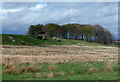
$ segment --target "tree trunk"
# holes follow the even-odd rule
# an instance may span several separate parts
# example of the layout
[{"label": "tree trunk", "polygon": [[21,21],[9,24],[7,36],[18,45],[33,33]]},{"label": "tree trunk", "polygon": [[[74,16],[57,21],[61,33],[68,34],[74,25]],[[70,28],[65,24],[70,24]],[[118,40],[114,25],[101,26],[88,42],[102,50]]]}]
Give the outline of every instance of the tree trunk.
[{"label": "tree trunk", "polygon": [[83,40],[83,36],[82,34],[82,39],[80,40]]},{"label": "tree trunk", "polygon": [[95,37],[95,43],[96,41],[96,35]]},{"label": "tree trunk", "polygon": [[77,36],[75,36],[75,40],[77,40]]}]

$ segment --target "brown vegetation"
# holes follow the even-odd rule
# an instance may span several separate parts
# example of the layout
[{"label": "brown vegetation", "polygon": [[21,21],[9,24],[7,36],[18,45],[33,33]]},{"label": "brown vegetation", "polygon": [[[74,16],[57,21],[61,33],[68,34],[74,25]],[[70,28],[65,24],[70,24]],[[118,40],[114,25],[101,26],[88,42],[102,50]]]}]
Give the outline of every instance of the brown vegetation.
[{"label": "brown vegetation", "polygon": [[112,67],[113,62],[111,61],[109,62],[108,62],[105,68],[105,72],[110,72],[108,71],[113,72],[114,71]]},{"label": "brown vegetation", "polygon": [[27,67],[22,67],[18,68],[17,65],[9,64],[5,64],[4,68],[3,73],[14,74],[25,73],[29,73],[40,72],[41,68],[42,67],[35,67],[31,66]]},{"label": "brown vegetation", "polygon": [[88,73],[96,73],[100,71],[98,68],[94,68],[92,67],[88,69]]},{"label": "brown vegetation", "polygon": [[51,73],[47,75],[47,78],[51,78],[55,76],[54,75],[51,71]]},{"label": "brown vegetation", "polygon": [[[34,63],[39,64],[60,64],[66,62],[76,62],[91,61],[89,62],[96,61],[94,62],[101,61],[99,62],[114,60],[112,61],[117,61],[118,57],[118,52],[117,54],[118,49],[116,47],[112,47],[96,46],[78,46],[79,44],[77,45],[71,45],[57,46],[41,47],[33,46],[35,47],[25,46],[11,46],[3,45],[2,56],[2,64],[4,65],[9,63],[22,64],[36,64]],[[81,43],[80,45],[82,45]]]},{"label": "brown vegetation", "polygon": [[55,77],[60,76],[65,76],[65,72],[58,72],[54,73],[55,75]]},{"label": "brown vegetation", "polygon": [[73,69],[70,73],[70,75],[74,75],[74,71]]},{"label": "brown vegetation", "polygon": [[36,73],[36,78],[39,78],[40,77],[40,73]]},{"label": "brown vegetation", "polygon": [[[65,76],[66,74],[66,73],[62,71],[56,71],[57,68],[58,68],[57,65],[52,65],[55,64],[60,64],[68,62],[70,63],[73,62],[108,62],[103,70],[96,68],[92,65],[87,63],[84,65],[87,67],[89,67],[88,72],[89,73],[105,72],[114,72],[112,65],[114,61],[117,61],[118,59],[117,48],[113,47],[95,46],[78,46],[79,44],[77,45],[71,45],[57,46],[41,47],[33,46],[35,47],[23,46],[10,46],[4,45],[3,44],[2,66],[3,64],[4,70],[3,68],[3,73],[10,74],[18,74],[22,73],[26,74],[31,74],[35,73],[35,76],[33,77],[38,78],[42,77],[45,78],[50,78],[60,76]],[[41,72],[42,67],[37,67],[33,66],[35,64],[51,64],[47,67],[49,68],[42,75]],[[68,75],[72,76],[75,75],[75,70],[72,70],[68,72]],[[16,67],[19,65],[28,65],[28,67]],[[56,72],[52,72],[55,70]],[[51,73],[46,73],[49,72]],[[113,62],[111,62],[112,60]],[[30,64],[31,66],[29,66]]]},{"label": "brown vegetation", "polygon": [[53,65],[50,65],[48,68],[48,70],[55,70],[57,67]]}]

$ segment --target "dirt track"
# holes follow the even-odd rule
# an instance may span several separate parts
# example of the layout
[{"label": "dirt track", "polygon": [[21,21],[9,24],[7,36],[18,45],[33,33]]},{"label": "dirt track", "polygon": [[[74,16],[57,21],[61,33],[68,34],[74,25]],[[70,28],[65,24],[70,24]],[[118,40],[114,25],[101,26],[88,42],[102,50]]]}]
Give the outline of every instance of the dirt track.
[{"label": "dirt track", "polygon": [[72,45],[56,46],[43,47],[31,46],[13,46],[3,45],[2,53],[2,57],[3,63],[11,62],[16,63],[23,64],[30,63],[34,64],[35,63],[41,64],[42,63],[56,63],[58,64],[66,62],[71,62],[88,61],[103,61],[101,62],[105,61],[109,61],[111,60],[113,61],[117,61],[118,57],[118,48],[116,47],[112,47],[96,46],[84,46]]}]

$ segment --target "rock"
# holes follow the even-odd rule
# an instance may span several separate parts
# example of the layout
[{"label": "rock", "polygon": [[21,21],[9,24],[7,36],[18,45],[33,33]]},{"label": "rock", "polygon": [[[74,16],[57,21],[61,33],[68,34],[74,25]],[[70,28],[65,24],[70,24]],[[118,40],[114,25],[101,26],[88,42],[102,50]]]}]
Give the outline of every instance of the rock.
[{"label": "rock", "polygon": [[14,35],[8,35],[10,36],[7,38],[12,39],[14,38]]},{"label": "rock", "polygon": [[46,38],[46,34],[43,32],[41,32],[41,33],[37,35],[37,38],[41,40],[48,40]]},{"label": "rock", "polygon": [[25,45],[25,42],[24,41],[20,41],[20,44]]},{"label": "rock", "polygon": [[12,42],[16,42],[16,40],[12,40]]},{"label": "rock", "polygon": [[46,37],[45,33],[42,38],[43,40],[47,40]]},{"label": "rock", "polygon": [[61,39],[57,38],[58,37],[53,37],[53,40],[59,42],[61,42]]},{"label": "rock", "polygon": [[37,37],[38,39],[42,40],[43,36],[43,34],[38,34]]}]

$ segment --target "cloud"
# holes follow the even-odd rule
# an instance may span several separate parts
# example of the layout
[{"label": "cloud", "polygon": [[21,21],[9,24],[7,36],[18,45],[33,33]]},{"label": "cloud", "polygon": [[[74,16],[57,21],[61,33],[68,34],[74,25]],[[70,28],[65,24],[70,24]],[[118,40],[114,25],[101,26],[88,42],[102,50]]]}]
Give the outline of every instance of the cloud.
[{"label": "cloud", "polygon": [[[4,3],[3,6],[3,10],[5,10],[6,14],[4,14],[3,23],[3,33],[7,33],[5,32],[12,33],[17,33],[22,34],[26,33],[30,25],[35,24],[43,24],[52,23],[63,24],[77,22],[75,23],[86,24],[93,24],[91,25],[99,24],[103,26],[108,29],[112,33],[116,36],[117,36],[117,33],[114,33],[118,31],[118,4],[114,2],[34,2],[36,3],[30,2],[20,2],[16,3],[10,2],[12,3]],[[12,28],[14,30],[9,30],[8,28]]]},{"label": "cloud", "polygon": [[3,9],[2,11],[3,15],[4,13],[8,13],[11,12],[9,13],[16,12],[22,11],[21,7],[20,9]]},{"label": "cloud", "polygon": [[29,8],[38,4],[38,2],[2,2],[2,8],[4,9],[8,9],[21,8]]},{"label": "cloud", "polygon": [[32,10],[38,10],[48,5],[44,4],[38,4],[34,7],[29,8]]},{"label": "cloud", "polygon": [[114,32],[117,34],[118,34],[118,32]]}]

